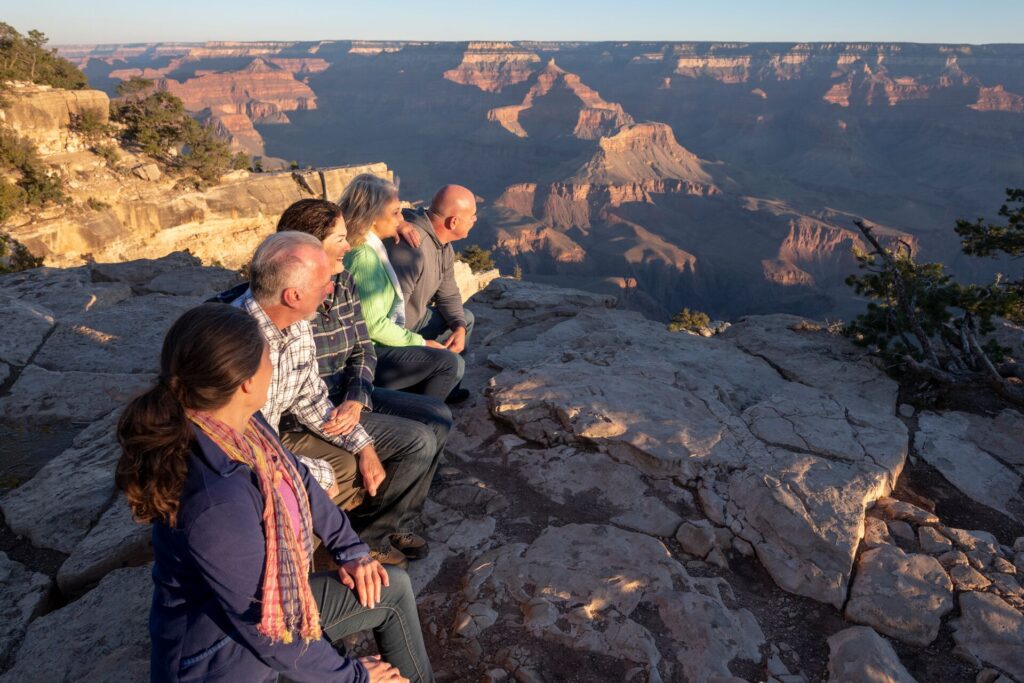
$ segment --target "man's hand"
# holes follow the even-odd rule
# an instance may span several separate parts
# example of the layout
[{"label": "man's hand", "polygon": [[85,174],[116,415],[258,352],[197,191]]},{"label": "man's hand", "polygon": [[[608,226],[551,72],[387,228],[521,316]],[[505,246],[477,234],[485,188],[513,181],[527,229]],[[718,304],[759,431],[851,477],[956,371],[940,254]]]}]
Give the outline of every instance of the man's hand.
[{"label": "man's hand", "polygon": [[460,326],[455,329],[443,345],[452,352],[457,354],[462,352],[465,348],[466,342],[466,327]]},{"label": "man's hand", "polygon": [[414,248],[419,248],[421,239],[419,231],[409,222],[403,221],[398,227],[394,240],[397,245],[403,240]]},{"label": "man's hand", "polygon": [[425,340],[425,346],[429,348],[444,349],[448,348],[444,345],[434,340]]},{"label": "man's hand", "polygon": [[372,445],[366,445],[359,453],[359,471],[362,476],[364,486],[371,497],[376,495],[379,485],[383,482],[386,477],[386,473],[374,448]]},{"label": "man's hand", "polygon": [[386,570],[377,560],[371,559],[368,555],[349,561],[339,567],[339,578],[342,583],[356,593],[361,605],[366,608],[373,609],[381,600],[381,586],[389,586],[389,580]]},{"label": "man's hand", "polygon": [[363,407],[362,404],[354,400],[349,400],[343,402],[332,410],[327,420],[322,427],[325,434],[329,436],[347,435],[358,425]]},{"label": "man's hand", "polygon": [[397,668],[381,660],[379,656],[369,656],[358,659],[368,671],[370,683],[409,683],[409,679],[403,677]]}]

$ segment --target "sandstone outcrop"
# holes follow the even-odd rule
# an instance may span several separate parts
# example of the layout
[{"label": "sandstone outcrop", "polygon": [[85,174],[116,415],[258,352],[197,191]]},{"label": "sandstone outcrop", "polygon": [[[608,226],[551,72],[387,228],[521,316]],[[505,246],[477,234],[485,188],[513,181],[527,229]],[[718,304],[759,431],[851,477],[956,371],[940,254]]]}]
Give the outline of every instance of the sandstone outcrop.
[{"label": "sandstone outcrop", "polygon": [[257,243],[273,230],[282,211],[295,200],[325,193],[335,200],[350,180],[360,173],[367,172],[390,178],[392,174],[383,163],[323,170],[326,189],[317,172],[262,174],[241,174],[205,191],[172,190],[173,182],[145,183],[137,195],[105,196],[109,208],[83,215],[63,213],[51,217],[45,215],[9,227],[10,234],[50,265],[60,266],[78,265],[88,258],[100,261],[116,261],[128,258],[156,258],[186,247],[198,258],[234,268],[246,263]]},{"label": "sandstone outcrop", "polygon": [[17,135],[31,141],[42,155],[76,152],[86,148],[86,143],[68,130],[73,116],[78,116],[87,111],[96,116],[98,121],[105,123],[109,120],[109,97],[98,90],[69,90],[55,89],[48,86],[23,83],[12,83],[9,92],[5,94],[5,104],[0,109],[0,124],[6,125]]}]

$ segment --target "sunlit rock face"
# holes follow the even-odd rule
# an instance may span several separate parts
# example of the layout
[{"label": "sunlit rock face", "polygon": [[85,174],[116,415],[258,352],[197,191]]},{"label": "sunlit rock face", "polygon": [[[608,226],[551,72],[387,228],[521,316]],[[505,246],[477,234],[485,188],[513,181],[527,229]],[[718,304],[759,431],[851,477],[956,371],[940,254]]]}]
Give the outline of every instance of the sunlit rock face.
[{"label": "sunlit rock face", "polygon": [[445,72],[443,77],[455,83],[475,86],[486,92],[499,92],[508,86],[527,80],[539,67],[542,59],[534,52],[517,47],[511,43],[503,42],[475,42],[470,43],[459,65]]}]

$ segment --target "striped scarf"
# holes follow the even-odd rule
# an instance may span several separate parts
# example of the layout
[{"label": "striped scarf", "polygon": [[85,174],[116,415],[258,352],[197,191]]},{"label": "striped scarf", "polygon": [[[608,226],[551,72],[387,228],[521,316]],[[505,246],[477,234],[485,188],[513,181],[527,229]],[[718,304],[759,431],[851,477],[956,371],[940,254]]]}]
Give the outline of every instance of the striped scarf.
[{"label": "striped scarf", "polygon": [[[188,418],[233,460],[246,464],[256,474],[264,501],[263,519],[266,542],[264,577],[261,600],[262,610],[258,631],[273,642],[292,643],[296,634],[307,643],[322,637],[318,610],[309,585],[308,576],[313,551],[311,514],[304,484],[294,464],[285,454],[276,437],[253,416],[242,434],[206,413],[188,410]],[[298,501],[300,515],[301,539],[296,539],[288,510],[276,486],[283,477],[288,477]]]}]

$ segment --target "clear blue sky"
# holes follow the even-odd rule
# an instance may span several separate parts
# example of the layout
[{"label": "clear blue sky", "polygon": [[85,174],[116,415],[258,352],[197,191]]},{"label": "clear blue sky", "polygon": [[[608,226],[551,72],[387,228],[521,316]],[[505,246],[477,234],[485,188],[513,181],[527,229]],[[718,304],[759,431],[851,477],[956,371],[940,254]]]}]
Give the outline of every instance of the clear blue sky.
[{"label": "clear blue sky", "polygon": [[7,4],[0,18],[24,33],[34,27],[49,35],[52,44],[227,40],[386,39],[405,40],[596,40],[885,41],[976,43],[1019,43],[1024,22],[1024,0],[844,0],[840,2],[824,0],[593,0],[589,1],[525,0],[494,2],[487,0],[360,0],[302,0],[180,0],[146,3],[135,0],[40,0]]}]

